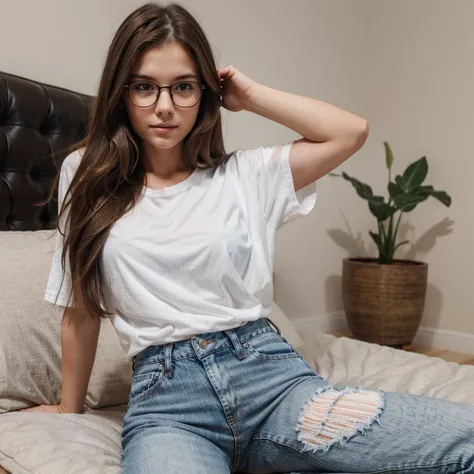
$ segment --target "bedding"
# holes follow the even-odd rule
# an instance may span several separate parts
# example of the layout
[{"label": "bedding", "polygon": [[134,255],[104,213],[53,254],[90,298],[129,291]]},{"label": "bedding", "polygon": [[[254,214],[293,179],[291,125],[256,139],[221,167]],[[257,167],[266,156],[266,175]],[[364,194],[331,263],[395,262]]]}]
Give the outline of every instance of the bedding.
[{"label": "bedding", "polygon": [[[102,473],[121,474],[121,449],[120,434],[126,405],[96,410],[89,409],[84,415],[56,415],[32,413],[26,414],[12,412],[0,416],[0,464],[13,474],[80,474],[96,474]],[[298,350],[318,373],[335,386],[362,386],[366,388],[426,395],[464,403],[474,404],[474,366],[464,366],[434,358],[346,338],[339,338],[316,332],[301,334],[303,344]]]}]

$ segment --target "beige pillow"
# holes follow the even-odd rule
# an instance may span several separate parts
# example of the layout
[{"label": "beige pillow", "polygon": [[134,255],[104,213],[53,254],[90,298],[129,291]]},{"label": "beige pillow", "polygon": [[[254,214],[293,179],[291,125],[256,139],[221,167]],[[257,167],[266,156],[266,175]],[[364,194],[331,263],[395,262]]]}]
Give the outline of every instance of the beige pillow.
[{"label": "beige pillow", "polygon": [[[37,404],[50,404],[59,402],[61,383],[61,366],[60,323],[64,308],[47,303],[43,298],[55,244],[55,232],[51,230],[30,232],[0,232],[0,413],[16,410]],[[86,399],[86,405],[92,408],[97,408],[127,403],[131,374],[131,366],[125,355],[110,321],[104,320],[102,324],[97,353]]]},{"label": "beige pillow", "polygon": [[126,409],[125,405],[97,410],[87,410],[81,415],[71,414],[65,415],[15,412],[0,415],[0,465],[13,474],[120,474],[122,449],[121,440],[122,422]]}]

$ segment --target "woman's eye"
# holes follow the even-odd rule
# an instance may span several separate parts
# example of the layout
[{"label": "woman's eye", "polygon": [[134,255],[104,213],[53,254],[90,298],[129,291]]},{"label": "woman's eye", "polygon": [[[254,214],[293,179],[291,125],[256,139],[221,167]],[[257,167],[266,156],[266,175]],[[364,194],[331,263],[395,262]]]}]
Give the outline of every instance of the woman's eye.
[{"label": "woman's eye", "polygon": [[188,83],[180,83],[175,86],[175,90],[180,91],[180,92],[187,91],[192,89],[192,85]]},{"label": "woman's eye", "polygon": [[153,87],[151,84],[143,83],[138,83],[136,84],[135,85],[135,89],[139,91],[149,91],[153,89]]}]

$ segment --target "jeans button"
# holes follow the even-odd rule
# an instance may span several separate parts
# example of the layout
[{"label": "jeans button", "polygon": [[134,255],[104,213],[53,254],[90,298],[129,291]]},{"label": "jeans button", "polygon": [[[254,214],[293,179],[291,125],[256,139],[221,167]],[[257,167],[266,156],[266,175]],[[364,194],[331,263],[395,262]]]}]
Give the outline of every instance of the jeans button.
[{"label": "jeans button", "polygon": [[247,349],[249,348],[249,344],[248,343],[244,343],[243,346],[246,350]]},{"label": "jeans button", "polygon": [[199,342],[200,347],[204,349],[206,348],[208,344],[206,340],[202,339],[200,339]]}]

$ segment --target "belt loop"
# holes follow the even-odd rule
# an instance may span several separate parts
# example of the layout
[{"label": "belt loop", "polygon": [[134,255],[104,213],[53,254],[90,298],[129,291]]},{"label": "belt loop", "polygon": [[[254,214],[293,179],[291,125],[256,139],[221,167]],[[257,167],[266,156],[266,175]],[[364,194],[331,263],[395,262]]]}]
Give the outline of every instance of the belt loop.
[{"label": "belt loop", "polygon": [[165,377],[170,379],[172,376],[172,355],[173,343],[169,343],[165,345],[164,352],[164,373]]},{"label": "belt loop", "polygon": [[226,330],[225,332],[231,341],[235,350],[237,356],[240,360],[245,358],[246,354],[243,348],[237,335],[234,331],[235,330]]},{"label": "belt loop", "polygon": [[281,336],[281,332],[279,328],[274,322],[269,319],[271,318],[267,318],[269,323],[270,323],[270,325],[274,327],[277,331],[280,336]]}]

